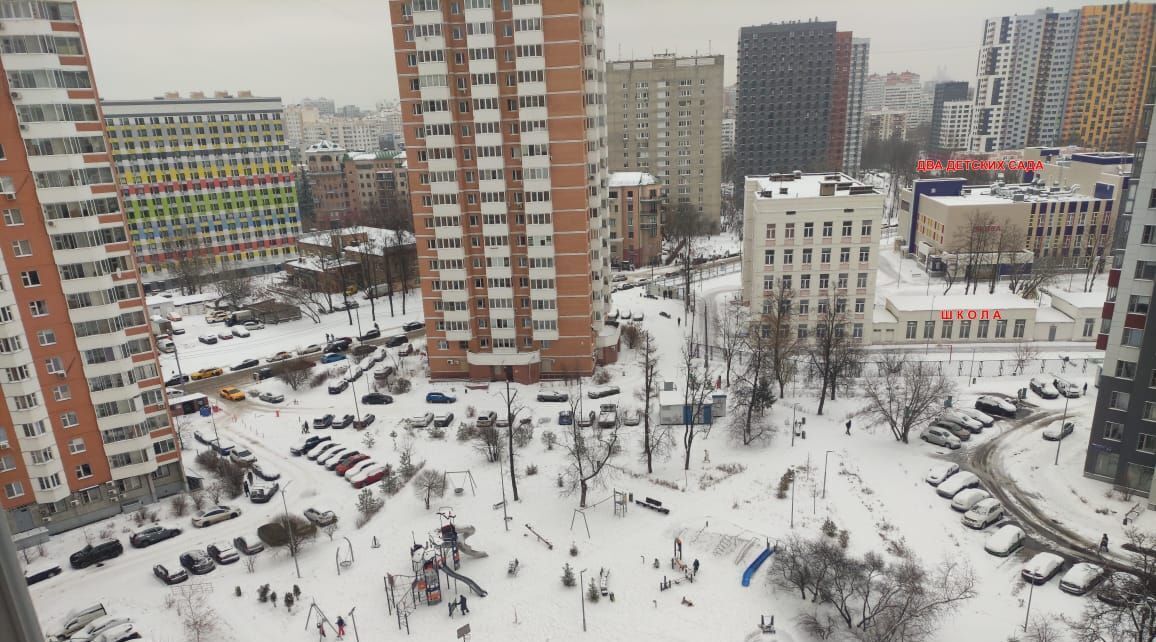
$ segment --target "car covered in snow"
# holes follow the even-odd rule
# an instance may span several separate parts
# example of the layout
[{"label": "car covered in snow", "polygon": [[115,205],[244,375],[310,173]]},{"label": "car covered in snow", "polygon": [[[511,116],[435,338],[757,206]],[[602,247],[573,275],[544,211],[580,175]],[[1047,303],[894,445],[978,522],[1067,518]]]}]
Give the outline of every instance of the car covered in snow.
[{"label": "car covered in snow", "polygon": [[1059,393],[1052,381],[1042,376],[1032,377],[1029,383],[1029,388],[1036,394],[1042,398],[1047,399],[1058,399]]},{"label": "car covered in snow", "polygon": [[981,432],[984,426],[981,422],[963,413],[957,412],[953,408],[941,413],[934,423],[950,427],[954,426],[963,428],[970,433],[977,433]]},{"label": "car covered in snow", "polygon": [[369,459],[369,455],[362,453],[356,453],[350,457],[342,459],[333,469],[338,475],[344,476],[346,472]]},{"label": "car covered in snow", "polygon": [[34,563],[32,566],[25,568],[24,573],[26,584],[30,586],[40,582],[45,581],[62,573],[61,565],[49,562],[44,563]]},{"label": "car covered in snow", "polygon": [[334,471],[342,462],[349,461],[361,453],[359,451],[352,449],[347,449],[346,451],[337,456],[328,458],[324,465],[327,470]]},{"label": "car covered in snow", "polygon": [[439,428],[445,428],[451,425],[455,418],[454,413],[450,412],[448,413],[436,415],[433,422],[433,426]]},{"label": "car covered in snow", "polygon": [[1051,441],[1057,441],[1061,440],[1074,432],[1075,426],[1073,422],[1064,422],[1058,421],[1052,423],[1042,431],[1042,436],[1044,440]]},{"label": "car covered in snow", "polygon": [[377,417],[372,413],[368,413],[363,415],[360,421],[355,421],[353,425],[354,429],[360,430],[366,428],[374,423]]},{"label": "car covered in snow", "polygon": [[933,425],[941,428],[957,438],[962,442],[971,440],[971,432],[968,428],[953,422],[944,420],[942,417],[936,419]]},{"label": "car covered in snow", "polygon": [[239,517],[241,513],[241,509],[225,505],[218,505],[197,513],[192,518],[192,523],[194,527],[200,528]]},{"label": "car covered in snow", "polygon": [[952,499],[959,492],[967,488],[973,488],[979,486],[980,480],[973,472],[962,471],[949,478],[939,485],[936,489],[937,494],[945,498]]},{"label": "car covered in snow", "polygon": [[320,344],[310,344],[306,346],[298,349],[296,352],[298,356],[302,356],[315,353],[322,352],[324,346]]},{"label": "car covered in snow", "polygon": [[363,488],[379,481],[384,477],[387,466],[379,465],[368,468],[349,480],[353,487],[358,489]]},{"label": "car covered in snow", "polygon": [[345,355],[339,352],[330,352],[325,354],[324,354],[320,360],[320,363],[325,364],[329,364],[348,359]]},{"label": "car covered in snow", "polygon": [[939,446],[946,447],[953,450],[961,448],[961,443],[959,439],[947,429],[939,426],[930,426],[921,432],[920,438],[929,443]]},{"label": "car covered in snow", "polygon": [[1032,584],[1038,585],[1046,583],[1059,571],[1064,563],[1064,558],[1056,554],[1048,552],[1039,552],[1021,567],[1021,575],[1024,580]]},{"label": "car covered in snow", "polygon": [[558,424],[563,426],[570,425],[574,424],[574,416],[572,411],[568,410],[563,410],[559,412],[558,419]]},{"label": "car covered in snow", "polygon": [[272,363],[292,359],[293,357],[293,353],[286,351],[280,351],[266,358],[266,362]]},{"label": "car covered in snow", "polygon": [[1018,409],[1015,403],[1007,399],[993,395],[985,395],[978,397],[974,405],[976,409],[991,415],[1007,417],[1015,417]]},{"label": "car covered in snow", "polygon": [[198,337],[198,341],[204,344],[213,345],[218,343],[218,339],[216,335],[206,334]]},{"label": "car covered in snow", "polygon": [[318,527],[324,527],[336,523],[338,519],[335,513],[331,510],[323,511],[319,511],[311,507],[304,511],[305,518]]},{"label": "car covered in snow", "polygon": [[262,401],[275,404],[282,403],[285,399],[284,395],[267,391],[260,393],[258,398]]},{"label": "car covered in snow", "polygon": [[986,428],[991,426],[994,424],[995,418],[988,414],[977,409],[971,408],[955,408],[956,412],[963,414],[981,423],[982,427]]},{"label": "car covered in snow", "polygon": [[1144,583],[1140,577],[1132,573],[1119,571],[1109,574],[1098,588],[1095,595],[1098,600],[1112,606],[1120,607],[1144,600]]},{"label": "car covered in snow", "polygon": [[1023,546],[1027,537],[1021,527],[1010,524],[1002,526],[989,536],[985,543],[984,548],[987,553],[1000,557],[1007,557]]},{"label": "car covered in snow", "polygon": [[412,428],[424,428],[429,426],[434,420],[434,415],[432,412],[428,412],[421,415],[413,416],[407,419],[407,425]]},{"label": "car covered in snow", "polygon": [[307,438],[302,442],[297,445],[290,448],[291,455],[301,455],[309,451],[315,445],[324,441],[329,441],[332,437],[318,435],[314,435]]},{"label": "car covered in snow", "polygon": [[256,457],[250,450],[241,448],[243,449],[235,449],[230,452],[229,457],[234,463],[245,466],[251,465],[257,461]]},{"label": "car covered in snow", "polygon": [[316,460],[317,464],[324,466],[332,460],[343,456],[351,450],[349,448],[342,446],[338,446],[338,447],[331,449]]},{"label": "car covered in snow", "polygon": [[260,504],[269,502],[278,491],[280,487],[278,482],[274,481],[262,481],[254,482],[250,487],[249,498],[252,503]]},{"label": "car covered in snow", "polygon": [[255,462],[250,468],[254,475],[259,478],[266,481],[275,481],[281,478],[281,474],[269,465],[259,462]]},{"label": "car covered in snow", "polygon": [[238,561],[240,557],[236,549],[231,545],[224,543],[209,544],[206,550],[207,554],[218,564],[227,565]]},{"label": "car covered in snow", "polygon": [[544,391],[537,394],[537,401],[542,402],[558,403],[559,402],[566,402],[570,399],[568,393],[559,391]]},{"label": "car covered in snow", "polygon": [[130,617],[106,615],[93,620],[89,624],[69,638],[71,642],[94,642],[107,633],[120,634],[127,627],[131,631],[133,621]]},{"label": "car covered in snow", "polygon": [[1086,562],[1075,563],[1060,580],[1060,589],[1067,593],[1075,595],[1083,595],[1096,586],[1105,577],[1105,568],[1099,565]]},{"label": "car covered in snow", "polygon": [[312,425],[314,429],[321,429],[330,427],[335,419],[335,415],[331,414],[327,414],[313,420]]},{"label": "car covered in snow", "polygon": [[959,465],[949,462],[934,466],[929,469],[925,477],[925,481],[933,486],[937,486],[945,480],[959,471]]},{"label": "car covered in snow", "polygon": [[170,568],[162,564],[153,565],[153,572],[155,576],[167,585],[174,585],[188,580],[188,572],[182,568]]},{"label": "car covered in snow", "polygon": [[234,538],[233,545],[237,551],[248,556],[256,555],[264,550],[264,543],[258,537],[250,535],[243,535]]},{"label": "car covered in snow", "polygon": [[602,386],[600,387],[591,388],[587,393],[587,397],[591,399],[599,399],[620,394],[620,388],[617,386]]},{"label": "car covered in snow", "polygon": [[306,455],[308,460],[316,461],[334,448],[340,448],[341,446],[335,442],[327,442],[318,445],[311,449]]},{"label": "car covered in snow", "polygon": [[206,574],[212,571],[216,568],[216,564],[213,560],[206,552],[199,550],[191,550],[180,555],[179,560],[181,566],[194,575],[199,575]]},{"label": "car covered in snow", "polygon": [[379,464],[370,458],[367,458],[349,467],[342,475],[348,482],[364,471]]},{"label": "car covered in snow", "polygon": [[1069,398],[1078,398],[1082,396],[1082,390],[1076,384],[1059,377],[1055,377],[1052,382],[1059,394]]},{"label": "car covered in snow", "polygon": [[625,411],[622,415],[622,424],[628,426],[638,426],[641,422],[641,412],[634,409]]},{"label": "car covered in snow", "polygon": [[1003,507],[998,500],[989,497],[981,500],[973,505],[961,518],[962,524],[970,528],[978,530],[982,530],[1002,519],[1004,515]]},{"label": "car covered in snow", "polygon": [[953,510],[965,513],[982,500],[989,498],[991,495],[985,490],[977,488],[967,488],[956,494],[952,501],[951,506]]}]

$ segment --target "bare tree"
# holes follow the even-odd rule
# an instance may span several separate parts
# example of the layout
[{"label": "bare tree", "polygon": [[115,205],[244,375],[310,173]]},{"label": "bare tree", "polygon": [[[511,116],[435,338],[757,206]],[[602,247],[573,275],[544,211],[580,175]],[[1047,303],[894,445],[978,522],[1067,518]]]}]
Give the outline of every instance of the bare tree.
[{"label": "bare tree", "polygon": [[994,293],[1000,277],[1000,270],[1005,260],[1013,261],[1018,254],[1024,250],[1026,235],[1023,227],[1016,224],[1001,225],[995,235],[993,246],[994,256],[992,261],[993,267],[989,275],[989,295]]},{"label": "bare tree", "polygon": [[1018,263],[1011,272],[1009,282],[1009,289],[1027,299],[1037,299],[1041,290],[1051,284],[1059,276],[1060,261],[1057,257],[1043,256],[1036,256],[1029,262]]},{"label": "bare tree", "polygon": [[474,449],[486,456],[486,461],[492,463],[500,461],[502,457],[504,448],[503,437],[499,431],[492,425],[488,425],[483,427],[479,427],[474,441]]},{"label": "bare tree", "polygon": [[1084,249],[1087,260],[1084,277],[1084,291],[1089,292],[1093,289],[1096,276],[1103,272],[1106,264],[1107,254],[1111,251],[1113,240],[1113,228],[1107,224],[1090,225],[1087,237],[1088,246]]},{"label": "bare tree", "polygon": [[244,274],[241,270],[233,270],[221,274],[216,278],[215,283],[218,294],[235,309],[240,308],[242,304],[252,298],[255,293],[254,281],[252,277]]},{"label": "bare tree", "polygon": [[257,535],[265,545],[274,548],[283,548],[293,556],[297,555],[302,549],[316,540],[317,534],[316,526],[304,518],[294,514],[283,514],[276,516],[273,521],[258,528]]},{"label": "bare tree", "polygon": [[859,594],[862,606],[857,637],[865,642],[917,642],[934,638],[939,622],[959,607],[962,603],[975,597],[975,576],[970,568],[956,561],[945,561],[932,571],[926,570],[917,559],[903,559],[881,571],[867,575]]},{"label": "bare tree", "polygon": [[1086,600],[1081,614],[1077,618],[1063,618],[1077,642],[1151,642],[1153,633],[1156,629],[1156,535],[1131,528],[1125,532],[1129,554],[1129,570],[1140,579],[1137,585],[1114,588],[1118,593],[1112,603],[1098,600]]},{"label": "bare tree", "polygon": [[413,483],[415,491],[418,497],[424,499],[426,510],[430,509],[431,501],[432,497],[442,497],[446,489],[445,477],[442,472],[434,469],[424,469],[418,474]]},{"label": "bare tree", "polygon": [[674,244],[672,258],[678,265],[678,270],[684,285],[684,311],[689,311],[691,299],[692,285],[695,261],[701,249],[701,237],[712,232],[710,223],[692,203],[680,203],[669,209],[663,225],[664,236]]},{"label": "bare tree", "polygon": [[784,394],[786,385],[795,374],[795,359],[801,348],[797,333],[793,329],[795,291],[781,286],[764,298],[764,311],[758,328],[753,328],[751,332],[772,329],[770,334],[759,339],[764,343],[773,377],[778,384],[780,399]]},{"label": "bare tree", "polygon": [[505,388],[499,394],[503,401],[506,409],[506,416],[507,424],[506,428],[507,448],[511,486],[514,501],[519,501],[519,496],[515,463],[514,435],[517,417],[525,408],[518,400],[518,390],[511,388],[511,384],[513,377],[513,367],[506,367]]},{"label": "bare tree", "polygon": [[862,388],[867,404],[857,413],[870,422],[887,425],[898,442],[909,443],[909,433],[918,426],[929,423],[939,412],[942,407],[941,400],[953,392],[954,383],[928,362],[909,360],[906,355],[887,353],[877,363],[878,371],[862,378]]},{"label": "bare tree", "polygon": [[183,597],[178,608],[182,618],[182,623],[189,638],[192,642],[198,642],[213,639],[220,618],[207,602],[203,593],[186,592]]},{"label": "bare tree", "polygon": [[287,385],[293,390],[296,391],[308,381],[310,371],[313,366],[312,362],[301,358],[288,360],[279,362],[272,369],[275,377]]},{"label": "bare tree", "polygon": [[658,430],[658,426],[652,426],[652,411],[658,395],[658,380],[659,358],[658,346],[652,334],[648,330],[642,329],[639,334],[639,342],[638,357],[642,372],[642,387],[636,390],[635,397],[642,403],[643,447],[641,458],[645,462],[648,474],[653,474],[653,461],[656,443],[655,434]]},{"label": "bare tree", "polygon": [[1028,365],[1039,357],[1039,353],[1034,343],[1026,340],[1020,340],[1015,346],[1013,375],[1022,375]]},{"label": "bare tree", "polygon": [[164,237],[161,242],[161,247],[165,254],[165,268],[176,280],[181,289],[182,294],[193,294],[201,291],[212,268],[213,261],[211,248],[204,246],[195,227],[185,220],[175,228],[174,235]]},{"label": "bare tree", "polygon": [[985,211],[977,211],[969,214],[964,226],[958,229],[949,250],[958,255],[963,268],[965,294],[977,292],[983,267],[991,260],[989,255],[994,249],[999,236],[998,231],[1000,227],[990,213]]},{"label": "bare tree", "polygon": [[562,482],[562,494],[569,495],[579,492],[579,507],[586,507],[588,492],[591,487],[600,487],[604,485],[602,473],[607,464],[619,449],[618,442],[618,425],[601,431],[595,429],[596,434],[588,434],[579,427],[577,421],[573,421],[562,433],[561,448],[564,452],[565,467],[561,476]]},{"label": "bare tree", "polygon": [[819,300],[817,321],[814,327],[814,338],[809,347],[809,359],[812,367],[820,378],[820,396],[817,414],[822,415],[827,394],[829,391],[831,400],[835,400],[837,386],[844,376],[854,376],[861,364],[861,348],[858,340],[851,337],[847,330],[848,325],[845,310],[846,300],[842,298]]},{"label": "bare tree", "polygon": [[281,302],[294,305],[300,309],[303,315],[316,323],[321,323],[320,311],[323,301],[318,291],[300,286],[295,282],[285,282],[267,287],[264,294]]},{"label": "bare tree", "polygon": [[1061,634],[1059,625],[1049,617],[1038,617],[1033,618],[1024,636],[1023,642],[1061,642],[1067,638]]},{"label": "bare tree", "polygon": [[766,414],[775,401],[773,371],[770,345],[781,328],[758,323],[748,323],[745,344],[748,355],[747,363],[738,375],[736,385],[733,389],[728,409],[730,434],[744,445],[765,441],[773,434],[773,427]]},{"label": "bare tree", "polygon": [[729,389],[731,382],[731,376],[733,364],[736,357],[743,349],[745,341],[749,328],[749,315],[739,300],[732,300],[725,304],[725,311],[713,310],[712,321],[718,336],[719,348],[725,369],[725,383]]},{"label": "bare tree", "polygon": [[693,335],[689,335],[683,346],[682,357],[683,391],[683,432],[682,445],[684,449],[684,470],[689,470],[693,443],[697,435],[708,433],[711,425],[706,422],[705,412],[706,402],[710,397],[713,390],[712,373],[705,361],[695,356],[693,345]]}]

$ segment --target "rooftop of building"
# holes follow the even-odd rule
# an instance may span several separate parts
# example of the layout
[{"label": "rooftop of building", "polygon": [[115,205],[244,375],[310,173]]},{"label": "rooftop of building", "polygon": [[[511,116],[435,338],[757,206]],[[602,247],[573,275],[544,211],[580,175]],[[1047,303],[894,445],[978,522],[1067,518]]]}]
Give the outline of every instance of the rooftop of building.
[{"label": "rooftop of building", "polygon": [[340,268],[357,266],[358,262],[345,259],[339,261],[333,258],[314,256],[303,256],[293,260],[285,262],[284,265],[295,269],[313,272],[325,272]]},{"label": "rooftop of building", "polygon": [[404,155],[402,151],[391,150],[389,151],[377,151],[373,152],[355,151],[348,152],[347,156],[351,161],[391,160]]},{"label": "rooftop of building", "polygon": [[[752,181],[757,183],[756,197],[761,198],[816,198],[822,196],[845,196],[876,195],[880,193],[877,189],[840,172],[805,173],[798,171],[792,173],[751,176],[746,177],[749,186]],[[824,190],[832,190],[827,195]]]},{"label": "rooftop of building", "polygon": [[215,91],[210,94],[202,91],[193,91],[183,96],[180,92],[166,92],[160,96],[156,96],[150,99],[101,100],[102,105],[111,107],[124,106],[182,103],[249,102],[276,101],[281,103],[281,98],[274,96],[254,96],[250,90],[239,90],[235,94],[225,91]]},{"label": "rooftop of building", "polygon": [[645,172],[612,172],[609,177],[609,187],[613,188],[618,187],[640,186],[656,184],[657,180],[653,175]]},{"label": "rooftop of building", "polygon": [[321,140],[309,146],[305,151],[306,153],[313,152],[331,152],[335,153],[340,152],[345,152],[346,150],[340,146],[328,140]]},{"label": "rooftop of building", "polygon": [[929,199],[950,206],[975,205],[1001,205],[1016,202],[1061,202],[1074,201],[1079,202],[1101,200],[1091,195],[1079,193],[1079,186],[1072,186],[1065,189],[1059,189],[1030,183],[1022,184],[974,186],[964,186],[962,195],[938,195],[922,194],[923,198]]},{"label": "rooftop of building", "polygon": [[375,248],[395,247],[399,245],[411,245],[415,243],[414,234],[402,230],[400,237],[400,244],[398,231],[391,229],[366,226],[352,226],[335,230],[319,230],[302,234],[297,237],[298,243],[321,246],[332,247],[333,241],[332,235],[336,232],[346,245],[345,249],[359,251],[365,251],[365,249],[348,243],[347,238],[365,234],[371,253]]},{"label": "rooftop of building", "polygon": [[984,293],[981,298],[973,294],[960,294],[888,295],[884,298],[893,309],[903,312],[922,311],[945,311],[966,310],[1027,309],[1040,307],[1039,301],[1026,299],[1005,289],[998,288],[994,293]]}]

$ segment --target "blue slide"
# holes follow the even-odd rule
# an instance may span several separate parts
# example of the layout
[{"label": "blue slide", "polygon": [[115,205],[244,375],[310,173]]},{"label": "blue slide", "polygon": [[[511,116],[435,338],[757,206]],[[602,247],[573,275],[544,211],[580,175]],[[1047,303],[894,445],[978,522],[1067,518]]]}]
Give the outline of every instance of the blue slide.
[{"label": "blue slide", "polygon": [[452,577],[464,583],[474,592],[480,597],[485,597],[488,592],[481,588],[476,582],[469,578],[454,571],[447,566],[444,565],[440,568],[450,577]]},{"label": "blue slide", "polygon": [[751,579],[754,574],[767,559],[772,555],[774,551],[773,547],[767,546],[759,555],[746,569],[742,576],[742,586],[749,587]]}]

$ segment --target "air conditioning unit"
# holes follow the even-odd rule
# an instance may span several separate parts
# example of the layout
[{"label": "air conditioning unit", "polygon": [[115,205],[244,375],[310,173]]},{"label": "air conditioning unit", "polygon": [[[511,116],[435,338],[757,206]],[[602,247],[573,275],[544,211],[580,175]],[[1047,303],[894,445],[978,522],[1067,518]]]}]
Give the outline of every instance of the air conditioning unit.
[{"label": "air conditioning unit", "polygon": [[77,507],[79,504],[79,500],[73,499],[74,500],[70,500],[70,505],[73,507]]},{"label": "air conditioning unit", "polygon": [[2,194],[8,199],[6,200],[15,200],[17,195],[13,192],[6,192]]},{"label": "air conditioning unit", "polygon": [[7,441],[2,441],[4,442],[0,442],[0,450],[5,450],[10,448],[10,443]]},{"label": "air conditioning unit", "polygon": [[22,131],[26,131],[30,128],[29,127],[27,124],[23,123],[20,124],[20,128]]},{"label": "air conditioning unit", "polygon": [[14,91],[10,93],[10,95],[13,100],[19,100],[23,97],[22,96],[19,92]]}]

